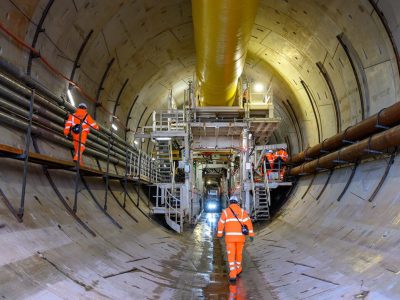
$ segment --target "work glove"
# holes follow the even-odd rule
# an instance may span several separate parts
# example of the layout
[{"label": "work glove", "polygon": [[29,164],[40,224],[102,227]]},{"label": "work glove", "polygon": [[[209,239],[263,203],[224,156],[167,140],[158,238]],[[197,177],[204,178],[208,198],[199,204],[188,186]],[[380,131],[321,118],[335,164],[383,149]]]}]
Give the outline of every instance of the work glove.
[{"label": "work glove", "polygon": [[251,236],[250,238],[250,242],[253,242],[254,241],[254,237]]}]

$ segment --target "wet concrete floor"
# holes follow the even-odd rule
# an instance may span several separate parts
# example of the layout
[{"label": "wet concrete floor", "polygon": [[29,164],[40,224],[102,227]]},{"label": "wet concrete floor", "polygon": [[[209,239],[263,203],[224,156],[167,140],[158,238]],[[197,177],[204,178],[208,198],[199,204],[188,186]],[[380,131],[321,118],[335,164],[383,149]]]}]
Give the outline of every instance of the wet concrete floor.
[{"label": "wet concrete floor", "polygon": [[243,255],[243,272],[240,278],[237,279],[236,283],[229,283],[224,239],[220,239],[216,238],[216,230],[219,214],[209,213],[203,215],[196,227],[191,231],[185,233],[188,240],[193,239],[193,246],[189,253],[190,259],[198,274],[194,276],[198,278],[190,280],[196,287],[196,281],[201,283],[203,287],[201,290],[193,291],[190,296],[187,293],[177,296],[181,299],[229,299],[276,299],[268,289],[262,277],[245,249]]}]

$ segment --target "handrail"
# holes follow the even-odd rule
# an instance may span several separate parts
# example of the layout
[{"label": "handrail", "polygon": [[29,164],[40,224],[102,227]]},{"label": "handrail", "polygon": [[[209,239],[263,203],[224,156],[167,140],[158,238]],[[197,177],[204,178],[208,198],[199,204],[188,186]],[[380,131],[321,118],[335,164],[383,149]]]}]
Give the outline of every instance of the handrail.
[{"label": "handrail", "polygon": [[152,127],[153,131],[179,131],[184,130],[185,124],[185,111],[177,109],[170,109],[168,110],[159,110],[153,112],[153,125]]},{"label": "handrail", "polygon": [[[165,189],[166,194],[165,201],[166,213],[166,217],[168,217],[168,219],[173,221],[177,226],[178,224],[178,213],[179,215],[179,232],[182,232],[183,217],[182,210],[181,200],[177,198],[170,192],[168,188]],[[172,207],[172,212],[175,212],[175,217],[173,220],[171,217],[171,209]],[[171,200],[175,200],[176,205],[174,207],[171,203]],[[177,206],[178,202],[179,204],[179,209]],[[171,191],[173,190],[171,187]]]},{"label": "handrail", "polygon": [[256,201],[255,188],[254,179],[253,172],[252,170],[250,171],[251,177],[251,184],[253,196],[253,200],[254,210],[255,211],[256,204],[255,201]]},{"label": "handrail", "polygon": [[175,169],[172,150],[173,150],[172,143],[172,141],[169,141],[168,145],[169,147],[169,153],[170,167],[172,172],[172,176],[171,180],[172,184],[172,188],[175,188]]},{"label": "handrail", "polygon": [[266,162],[264,159],[264,184],[266,188],[268,199],[268,205],[271,206],[270,193],[269,183],[269,179],[266,171]]},{"label": "handrail", "polygon": [[176,198],[176,196],[174,196],[167,188],[166,191],[171,197],[172,198],[175,200],[180,202],[180,199]]}]

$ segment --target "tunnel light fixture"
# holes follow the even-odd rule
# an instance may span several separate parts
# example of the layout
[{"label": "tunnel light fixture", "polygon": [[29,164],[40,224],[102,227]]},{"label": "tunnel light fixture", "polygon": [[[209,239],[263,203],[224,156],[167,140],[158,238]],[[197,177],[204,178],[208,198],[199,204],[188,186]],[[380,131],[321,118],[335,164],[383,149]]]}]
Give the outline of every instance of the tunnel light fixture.
[{"label": "tunnel light fixture", "polygon": [[156,140],[161,141],[167,141],[171,140],[171,137],[157,137]]},{"label": "tunnel light fixture", "polygon": [[112,127],[116,132],[118,129],[118,128],[113,122]]},{"label": "tunnel light fixture", "polygon": [[215,203],[208,203],[207,207],[208,207],[209,210],[213,210],[217,208],[217,204]]},{"label": "tunnel light fixture", "polygon": [[138,145],[138,141],[136,139],[134,142],[135,145]]},{"label": "tunnel light fixture", "polygon": [[70,89],[68,89],[67,92],[68,99],[70,103],[74,106],[75,106],[75,102]]},{"label": "tunnel light fixture", "polygon": [[259,93],[264,91],[264,85],[261,83],[255,83],[253,89],[254,87],[254,92]]}]

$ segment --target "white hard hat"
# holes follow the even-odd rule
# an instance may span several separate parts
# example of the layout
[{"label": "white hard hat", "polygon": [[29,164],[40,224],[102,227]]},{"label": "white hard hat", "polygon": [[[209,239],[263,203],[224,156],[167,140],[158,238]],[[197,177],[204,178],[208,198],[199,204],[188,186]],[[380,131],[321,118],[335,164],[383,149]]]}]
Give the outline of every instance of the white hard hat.
[{"label": "white hard hat", "polygon": [[268,149],[268,153],[273,153],[273,150],[270,149],[269,151]]},{"label": "white hard hat", "polygon": [[239,203],[239,201],[237,197],[235,196],[231,196],[229,200],[231,203]]},{"label": "white hard hat", "polygon": [[87,109],[87,105],[85,103],[81,103],[77,106],[80,108],[84,108]]}]

